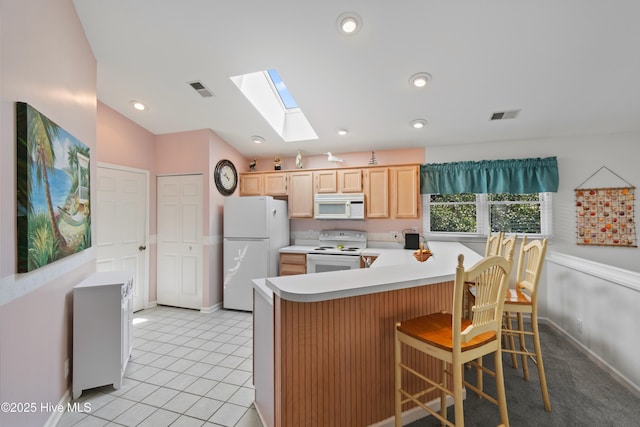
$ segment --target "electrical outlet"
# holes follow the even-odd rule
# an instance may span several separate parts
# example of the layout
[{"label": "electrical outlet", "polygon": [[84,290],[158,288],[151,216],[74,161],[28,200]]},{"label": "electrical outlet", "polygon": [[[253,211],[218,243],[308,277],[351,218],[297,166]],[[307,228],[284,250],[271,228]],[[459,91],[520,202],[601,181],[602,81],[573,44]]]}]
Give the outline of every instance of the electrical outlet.
[{"label": "electrical outlet", "polygon": [[418,231],[418,226],[415,226],[411,227],[412,231],[417,233]]},{"label": "electrical outlet", "polygon": [[69,368],[70,360],[67,358],[64,363],[64,377],[67,378],[68,378],[69,374],[70,366]]},{"label": "electrical outlet", "polygon": [[577,328],[577,332],[581,334],[582,334],[583,330],[583,320],[578,318],[576,322]]},{"label": "electrical outlet", "polygon": [[396,231],[392,231],[390,232],[393,239],[397,241],[399,236],[399,233]]}]

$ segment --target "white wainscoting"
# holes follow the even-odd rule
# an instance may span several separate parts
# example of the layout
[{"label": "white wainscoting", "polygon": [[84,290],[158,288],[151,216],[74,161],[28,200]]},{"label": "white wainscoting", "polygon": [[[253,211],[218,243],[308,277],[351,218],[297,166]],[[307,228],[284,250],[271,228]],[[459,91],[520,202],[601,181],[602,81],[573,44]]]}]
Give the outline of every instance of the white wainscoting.
[{"label": "white wainscoting", "polygon": [[622,269],[556,252],[546,255],[546,280],[544,292],[544,302],[539,301],[544,307],[544,317],[560,329],[635,390],[640,392],[640,370],[638,366],[638,354],[640,354],[640,319],[640,273]]}]

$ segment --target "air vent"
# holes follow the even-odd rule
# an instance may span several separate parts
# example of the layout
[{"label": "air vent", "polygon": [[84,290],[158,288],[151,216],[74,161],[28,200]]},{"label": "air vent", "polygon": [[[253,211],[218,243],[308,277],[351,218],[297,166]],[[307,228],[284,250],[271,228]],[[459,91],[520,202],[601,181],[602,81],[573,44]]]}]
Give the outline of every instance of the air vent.
[{"label": "air vent", "polygon": [[497,120],[512,119],[517,118],[521,110],[519,109],[517,110],[512,110],[492,113],[490,120]]},{"label": "air vent", "polygon": [[199,81],[195,81],[187,83],[203,97],[212,97],[214,96],[212,91],[211,91],[206,87]]}]

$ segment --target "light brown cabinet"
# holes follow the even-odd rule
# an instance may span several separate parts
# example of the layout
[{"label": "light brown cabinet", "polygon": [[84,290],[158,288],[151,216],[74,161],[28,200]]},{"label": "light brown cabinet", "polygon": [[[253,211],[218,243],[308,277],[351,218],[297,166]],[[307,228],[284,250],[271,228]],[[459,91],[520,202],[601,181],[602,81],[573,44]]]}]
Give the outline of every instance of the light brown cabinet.
[{"label": "light brown cabinet", "polygon": [[415,165],[408,165],[406,166],[390,167],[390,201],[391,217],[400,219],[419,218],[420,209],[419,166]]},{"label": "light brown cabinet", "polygon": [[306,274],[306,254],[302,253],[280,253],[280,261],[279,268],[280,276],[291,275]]},{"label": "light brown cabinet", "polygon": [[315,193],[336,193],[338,189],[337,180],[337,170],[321,170],[314,172],[315,186]]},{"label": "light brown cabinet", "polygon": [[318,170],[295,170],[279,172],[253,172],[240,174],[240,196],[268,195],[288,199],[289,218],[313,218],[314,208],[314,193],[359,193],[364,192],[366,208],[365,218],[387,218],[410,219],[420,217],[419,164],[407,165]]},{"label": "light brown cabinet", "polygon": [[264,195],[277,196],[287,196],[287,173],[270,173],[268,174],[264,174]]},{"label": "light brown cabinet", "polygon": [[240,196],[258,196],[264,194],[263,184],[264,180],[263,178],[263,174],[240,174],[239,187]]},{"label": "light brown cabinet", "polygon": [[339,169],[337,170],[320,170],[314,172],[315,186],[316,193],[359,193],[363,191],[362,186],[362,169]]},{"label": "light brown cabinet", "polygon": [[287,196],[287,173],[263,173],[257,172],[253,173],[240,174],[240,196],[257,196],[261,195],[280,196]]},{"label": "light brown cabinet", "polygon": [[313,218],[314,199],[313,182],[313,172],[309,171],[304,172],[289,172],[289,185],[288,200],[289,218]]},{"label": "light brown cabinet", "polygon": [[346,169],[337,171],[338,181],[338,191],[342,193],[358,193],[362,192],[362,169]]},{"label": "light brown cabinet", "polygon": [[364,170],[364,189],[366,210],[365,214],[366,218],[389,218],[389,168],[385,167],[379,168],[369,168]]}]

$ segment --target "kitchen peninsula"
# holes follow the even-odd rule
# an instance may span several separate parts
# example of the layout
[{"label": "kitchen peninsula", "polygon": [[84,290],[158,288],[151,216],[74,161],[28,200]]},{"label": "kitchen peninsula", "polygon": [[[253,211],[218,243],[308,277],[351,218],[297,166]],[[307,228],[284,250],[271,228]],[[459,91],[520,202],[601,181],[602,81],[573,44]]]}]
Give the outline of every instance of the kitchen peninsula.
[{"label": "kitchen peninsula", "polygon": [[[428,313],[451,309],[454,277],[458,254],[464,254],[466,266],[471,266],[481,259],[479,255],[462,244],[451,242],[429,242],[433,256],[424,263],[416,261],[411,250],[367,248],[363,255],[378,257],[370,268],[292,276],[274,277],[254,281],[254,375],[256,407],[265,426],[311,426],[321,425],[344,426],[366,426],[387,420],[394,415],[394,326],[396,322]],[[430,373],[436,369],[435,364],[416,354],[410,354],[413,365]]]}]

